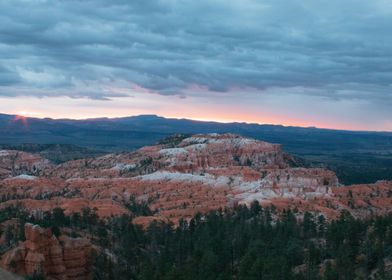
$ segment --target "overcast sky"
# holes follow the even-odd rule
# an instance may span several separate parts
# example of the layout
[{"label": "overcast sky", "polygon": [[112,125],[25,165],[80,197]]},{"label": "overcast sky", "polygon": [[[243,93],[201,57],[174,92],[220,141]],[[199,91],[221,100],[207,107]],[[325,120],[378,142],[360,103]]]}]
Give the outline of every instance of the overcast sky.
[{"label": "overcast sky", "polygon": [[0,0],[0,113],[19,113],[40,117],[61,117],[78,118],[104,116],[120,116],[140,114],[156,114],[165,116],[224,121],[241,121],[293,125],[374,130],[392,130],[392,0],[319,0],[199,0],[195,1],[165,0],[158,1],[142,0],[47,1],[43,0]]}]

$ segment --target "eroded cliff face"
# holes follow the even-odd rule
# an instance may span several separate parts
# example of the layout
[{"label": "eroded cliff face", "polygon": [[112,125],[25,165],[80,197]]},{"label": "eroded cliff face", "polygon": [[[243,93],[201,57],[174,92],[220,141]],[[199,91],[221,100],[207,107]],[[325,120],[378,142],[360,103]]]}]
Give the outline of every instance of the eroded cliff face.
[{"label": "eroded cliff face", "polygon": [[[62,207],[68,215],[85,207],[96,208],[99,216],[105,217],[130,213],[126,204],[132,196],[138,201],[145,201],[153,211],[153,217],[145,217],[139,220],[149,221],[153,218],[176,222],[181,218],[188,218],[199,212],[204,212],[214,209],[228,207],[238,204],[249,204],[256,199],[264,205],[275,205],[278,209],[295,208],[300,211],[307,210],[322,213],[329,217],[335,217],[343,208],[360,217],[377,213],[387,213],[392,207],[392,200],[387,194],[392,187],[390,182],[381,182],[374,185],[341,187],[333,171],[317,168],[294,167],[295,160],[283,152],[281,146],[230,134],[208,134],[189,137],[176,142],[145,147],[131,153],[111,154],[96,158],[73,161],[54,166],[49,164],[40,167],[38,173],[27,173],[22,176],[9,173],[0,181],[1,208],[17,203],[35,213],[51,210],[56,207]],[[374,199],[361,198],[364,188],[373,190]],[[34,154],[22,158],[35,158]],[[42,159],[37,161],[43,164]]]},{"label": "eroded cliff face", "polygon": [[[145,203],[150,208],[151,213],[138,216],[132,222],[147,226],[152,220],[177,222],[182,218],[192,218],[197,212],[205,213],[214,209],[232,207],[238,204],[249,204],[256,200],[264,206],[274,206],[277,210],[292,209],[299,215],[306,211],[321,214],[331,219],[338,217],[342,210],[349,211],[352,215],[361,218],[376,214],[386,215],[392,211],[392,181],[383,181],[367,185],[341,186],[334,172],[320,168],[304,168],[295,163],[295,159],[283,152],[281,146],[229,134],[211,134],[207,135],[197,135],[175,142],[146,147],[131,153],[111,154],[96,158],[71,161],[58,165],[52,165],[46,160],[33,154],[11,151],[0,151],[0,208],[15,205],[26,209],[34,216],[41,217],[44,212],[59,207],[65,210],[65,214],[80,212],[87,207],[95,210],[101,218],[132,213],[128,203],[132,200]],[[91,246],[86,239],[72,239],[62,235],[58,240],[50,231],[27,223],[25,230],[26,241],[4,253],[1,260],[3,268],[21,275],[31,274],[35,271],[42,271],[51,279],[89,279],[89,257]]]},{"label": "eroded cliff face", "polygon": [[139,175],[152,173],[156,171],[163,170],[177,171],[183,173],[190,173],[199,172],[216,168],[225,168],[237,166],[249,166],[257,170],[263,168],[283,168],[288,166],[288,161],[285,154],[281,151],[281,146],[251,139],[244,138],[236,135],[228,134],[219,135],[217,134],[209,135],[196,135],[192,137],[186,138],[176,145],[160,145],[145,147],[133,153],[111,154],[94,159],[90,159],[67,162],[52,169],[46,170],[47,175],[65,178],[96,177],[131,177]]},{"label": "eroded cliff face", "polygon": [[50,229],[44,229],[36,225],[25,224],[25,234],[26,240],[14,248],[4,254],[1,259],[1,266],[5,269],[20,275],[31,275],[35,272],[41,272],[45,274],[48,279],[64,280],[75,279],[82,280],[91,278],[90,271],[90,258],[91,244],[85,239],[78,238],[73,239],[66,236],[62,236],[58,239],[53,235]]},{"label": "eroded cliff face", "polygon": [[11,150],[0,150],[0,179],[5,178],[12,176],[18,176],[31,179],[34,178],[34,175],[38,176],[43,174],[43,170],[46,168],[52,167],[48,160],[41,157],[41,156],[29,153],[19,151]]}]

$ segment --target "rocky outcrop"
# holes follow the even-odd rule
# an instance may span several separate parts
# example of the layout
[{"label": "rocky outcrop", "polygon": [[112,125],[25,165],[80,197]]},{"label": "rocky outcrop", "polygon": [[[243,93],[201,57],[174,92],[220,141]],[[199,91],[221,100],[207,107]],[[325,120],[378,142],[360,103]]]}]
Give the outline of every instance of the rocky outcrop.
[{"label": "rocky outcrop", "polygon": [[280,145],[265,142],[241,137],[241,136],[230,134],[209,134],[205,135],[196,135],[184,139],[176,145],[158,145],[141,148],[137,151],[132,153],[110,154],[95,159],[71,161],[60,165],[50,170],[46,171],[48,175],[65,178],[105,177],[109,178],[118,177],[129,177],[147,174],[162,170],[167,170],[188,173],[196,172],[216,168],[221,168],[237,166],[248,166],[258,170],[262,168],[284,168],[289,166],[290,158],[282,150]]},{"label": "rocky outcrop", "polygon": [[[307,210],[323,213],[330,217],[335,217],[343,208],[358,216],[389,213],[392,205],[389,195],[392,191],[391,182],[380,183],[371,185],[341,186],[334,172],[320,168],[304,168],[299,161],[284,153],[280,145],[268,143],[231,134],[205,134],[184,138],[180,138],[173,142],[167,141],[157,145],[145,147],[130,153],[110,154],[96,158],[71,161],[55,166],[49,165],[43,168],[42,174],[8,177],[0,181],[0,196],[3,202],[0,207],[5,207],[11,204],[18,204],[37,214],[59,207],[63,208],[66,214],[81,211],[84,207],[95,208],[99,216],[104,218],[113,215],[131,214],[126,205],[131,196],[139,202],[145,201],[153,211],[153,217],[140,219],[145,221],[155,219],[176,221],[181,218],[187,218],[197,213],[239,204],[249,204],[256,199],[264,205],[274,205],[279,209],[294,207],[299,211]],[[34,155],[26,156],[22,158],[34,158]]]},{"label": "rocky outcrop", "polygon": [[4,269],[22,275],[31,275],[35,272],[41,272],[45,274],[48,279],[64,280],[73,279],[90,279],[90,266],[89,262],[91,246],[87,240],[83,239],[73,239],[62,235],[59,240],[53,235],[50,229],[44,229],[36,225],[25,224],[25,234],[26,240],[15,248],[9,251],[2,256],[2,265]]},{"label": "rocky outcrop", "polygon": [[163,156],[163,161],[170,167],[175,170],[180,171],[191,172],[197,170],[204,170],[212,168],[218,168],[236,166],[249,166],[255,169],[268,168],[283,168],[288,166],[280,145],[255,140],[241,137],[237,135],[229,134],[212,134],[208,135],[197,135],[185,139],[174,148],[170,148],[160,149],[159,154]]},{"label": "rocky outcrop", "polygon": [[20,175],[34,175],[38,176],[43,174],[43,170],[51,166],[48,160],[43,158],[38,155],[24,152],[20,151],[10,150],[0,150],[0,178],[13,177]]},{"label": "rocky outcrop", "polygon": [[[128,204],[131,200],[149,205],[149,215],[134,217],[133,222],[146,226],[153,221],[177,222],[182,218],[187,219],[200,212],[205,213],[211,210],[243,204],[248,205],[257,199],[263,206],[274,206],[278,211],[290,208],[299,216],[306,211],[322,214],[331,219],[338,217],[342,210],[348,211],[356,217],[363,218],[373,215],[384,215],[392,212],[392,181],[385,181],[364,185],[341,186],[334,172],[321,168],[305,168],[299,161],[284,153],[280,145],[273,144],[246,138],[231,134],[207,134],[194,136],[143,148],[131,153],[110,154],[96,158],[71,161],[54,166],[39,156],[15,151],[0,151],[0,208],[15,205],[25,208],[35,217],[42,218],[44,212],[59,207],[64,209],[67,215],[80,211],[87,207],[93,209],[102,218],[132,213]],[[49,279],[89,279],[89,257],[91,246],[86,239],[74,239],[64,236],[56,238],[51,231],[26,223],[25,230],[26,241],[11,249],[4,254],[1,261],[3,268],[21,275],[31,274],[35,271],[43,271]]]}]

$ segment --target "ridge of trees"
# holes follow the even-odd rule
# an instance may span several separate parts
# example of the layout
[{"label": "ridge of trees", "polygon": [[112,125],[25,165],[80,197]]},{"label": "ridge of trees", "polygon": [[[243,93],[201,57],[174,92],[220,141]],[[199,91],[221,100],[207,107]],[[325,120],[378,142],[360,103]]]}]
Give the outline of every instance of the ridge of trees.
[{"label": "ridge of trees", "polygon": [[[240,205],[233,209],[222,209],[204,214],[198,214],[190,220],[180,220],[179,225],[161,222],[153,222],[146,228],[133,224],[131,216],[124,215],[103,220],[99,219],[94,209],[85,208],[81,213],[74,213],[67,217],[61,208],[56,208],[39,216],[34,216],[16,207],[10,207],[0,210],[0,222],[15,218],[19,220],[19,225],[30,222],[51,228],[57,236],[66,230],[73,236],[88,236],[100,249],[93,254],[93,279],[204,279],[292,279],[305,280],[392,279],[390,272],[392,253],[392,216],[375,217],[365,220],[356,219],[344,210],[338,220],[327,221],[322,215],[318,216],[307,212],[300,219],[290,210],[284,212],[280,215],[272,208],[263,208],[255,201],[248,207]],[[24,240],[23,232],[15,226],[5,239]]]}]

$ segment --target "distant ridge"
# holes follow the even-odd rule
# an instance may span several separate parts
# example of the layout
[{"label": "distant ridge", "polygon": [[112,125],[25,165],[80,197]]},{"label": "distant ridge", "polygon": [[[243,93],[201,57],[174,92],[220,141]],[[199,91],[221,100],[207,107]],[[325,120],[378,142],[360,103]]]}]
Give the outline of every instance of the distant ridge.
[{"label": "distant ridge", "polygon": [[301,153],[300,149],[310,145],[318,147],[324,144],[326,149],[344,148],[346,152],[360,149],[365,151],[371,145],[385,152],[392,150],[392,132],[351,131],[309,127],[298,127],[266,124],[232,123],[222,123],[210,121],[200,121],[185,119],[166,118],[155,115],[143,115],[115,118],[95,118],[79,120],[69,119],[33,118],[29,117],[23,120],[14,115],[0,114],[0,144],[23,144],[27,143],[38,144],[71,144],[88,147],[94,147],[105,150],[132,150],[145,145],[153,144],[170,134],[183,133],[193,134],[198,133],[236,133],[244,136],[275,143],[283,144],[290,152]]},{"label": "distant ridge", "polygon": [[[384,133],[392,135],[392,131],[379,131],[357,130],[349,130],[329,128],[322,128],[314,126],[297,126],[277,124],[268,124],[252,122],[225,122],[202,120],[196,120],[184,118],[173,118],[165,117],[154,114],[143,114],[141,115],[128,116],[120,117],[107,117],[87,118],[83,119],[61,118],[58,119],[46,117],[45,118],[31,117],[26,117],[27,119],[32,120],[38,121],[38,120],[54,122],[79,123],[80,124],[84,123],[99,122],[116,122],[125,123],[143,121],[156,121],[189,122],[208,125],[236,126],[237,125],[250,126],[255,127],[255,126],[283,128],[305,129],[333,131],[338,131],[356,133]],[[3,119],[14,120],[19,115],[14,115],[4,114],[0,113],[0,121]]]},{"label": "distant ridge", "polygon": [[224,123],[183,119],[166,118],[155,115],[144,115],[116,118],[99,118],[80,120],[65,119],[35,118],[20,119],[13,115],[0,114],[0,145],[43,144],[52,144],[75,145],[99,151],[130,151],[147,145],[151,145],[172,134],[179,134],[232,133],[272,143],[282,144],[287,152],[301,157],[318,166],[326,166],[336,172],[341,181],[347,179],[346,183],[367,182],[371,183],[379,179],[392,179],[392,132],[353,131],[285,126],[279,125],[236,123]]}]

